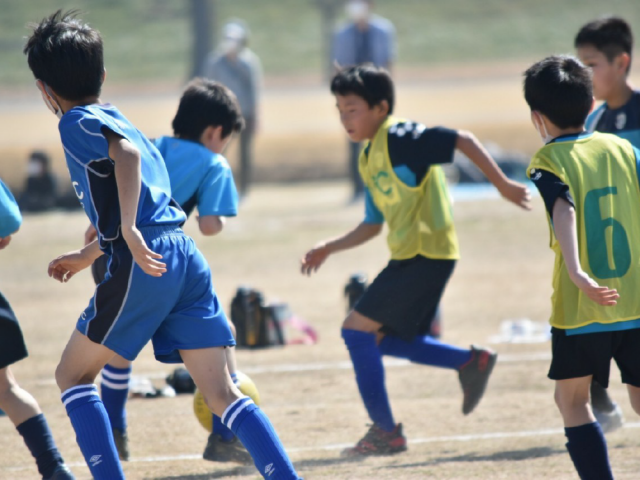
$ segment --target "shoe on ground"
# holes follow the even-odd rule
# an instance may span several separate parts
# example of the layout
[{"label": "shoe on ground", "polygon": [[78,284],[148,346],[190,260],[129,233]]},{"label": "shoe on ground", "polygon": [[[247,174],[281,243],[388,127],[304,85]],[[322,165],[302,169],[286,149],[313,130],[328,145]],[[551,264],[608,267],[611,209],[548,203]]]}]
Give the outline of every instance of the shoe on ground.
[{"label": "shoe on ground", "polygon": [[75,477],[70,470],[65,464],[61,464],[54,471],[51,477],[47,478],[43,480],[75,480]]},{"label": "shoe on ground", "polygon": [[470,360],[459,369],[459,379],[463,392],[463,403],[462,410],[464,415],[471,413],[479,403],[483,396],[490,376],[497,360],[497,354],[491,350],[471,346],[472,356]]},{"label": "shoe on ground", "polygon": [[621,409],[617,403],[614,403],[614,408],[612,411],[608,412],[592,407],[594,415],[604,433],[610,433],[621,428],[623,426],[624,420]]},{"label": "shoe on ground", "polygon": [[366,434],[355,446],[342,451],[342,456],[351,457],[355,457],[377,455],[388,455],[398,453],[407,450],[407,441],[402,432],[402,424],[398,424],[392,432],[387,432],[374,424],[370,428]]},{"label": "shoe on ground", "polygon": [[126,430],[116,429],[118,428],[113,428],[112,430],[115,443],[118,454],[121,461],[128,461],[130,457],[129,449],[128,444],[128,436]]},{"label": "shoe on ground", "polygon": [[254,463],[252,457],[237,437],[225,442],[219,435],[212,433],[209,437],[203,455],[203,459],[216,462],[233,462],[245,465],[251,465]]}]

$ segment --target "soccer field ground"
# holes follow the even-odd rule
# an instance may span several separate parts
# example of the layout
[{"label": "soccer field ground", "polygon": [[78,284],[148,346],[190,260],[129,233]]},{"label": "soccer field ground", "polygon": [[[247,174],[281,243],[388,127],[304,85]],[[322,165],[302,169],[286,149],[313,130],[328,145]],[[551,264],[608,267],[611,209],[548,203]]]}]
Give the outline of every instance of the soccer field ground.
[{"label": "soccer field ground", "polygon": [[[454,208],[463,255],[443,300],[444,340],[462,346],[475,343],[494,347],[501,354],[484,399],[468,418],[461,414],[462,397],[456,372],[392,361],[387,370],[387,383],[396,420],[402,422],[410,444],[407,453],[356,461],[339,457],[340,449],[357,441],[367,430],[367,420],[340,335],[340,323],[346,311],[342,291],[351,273],[364,270],[371,279],[386,262],[388,255],[383,236],[360,248],[330,259],[313,278],[303,278],[298,271],[298,258],[320,239],[343,232],[362,218],[362,204],[349,204],[349,187],[344,183],[307,183],[287,186],[258,186],[242,205],[238,219],[231,219],[224,234],[214,239],[200,237],[193,219],[186,225],[212,266],[215,286],[226,309],[238,285],[247,284],[261,290],[269,300],[287,301],[294,313],[315,325],[320,337],[316,345],[238,352],[239,368],[250,375],[259,388],[263,407],[273,422],[300,473],[307,479],[502,479],[577,478],[564,445],[561,420],[552,399],[553,385],[546,377],[550,350],[549,343],[491,345],[488,338],[498,333],[502,320],[524,318],[545,323],[550,310],[552,258],[541,200],[534,198],[534,212],[525,212],[498,199],[457,201]],[[93,290],[90,272],[81,272],[64,286],[46,277],[47,263],[56,256],[80,245],[86,221],[82,212],[70,214],[58,213],[25,217],[24,225],[8,249],[0,254],[0,290],[8,297],[22,323],[31,357],[15,366],[16,377],[40,402],[63,454],[80,480],[89,477],[53,380],[53,372],[64,345]],[[123,465],[128,479],[180,479],[259,478],[255,469],[204,461],[200,457],[208,435],[193,416],[191,394],[173,398],[133,399],[128,403],[131,461]],[[610,390],[623,409],[629,424],[608,437],[612,465],[617,479],[636,479],[640,470],[639,426],[626,398],[626,392],[614,368]],[[37,479],[34,463],[7,417],[0,418],[0,479]],[[173,367],[156,363],[148,347],[134,364],[134,374],[151,378],[160,386]]]}]

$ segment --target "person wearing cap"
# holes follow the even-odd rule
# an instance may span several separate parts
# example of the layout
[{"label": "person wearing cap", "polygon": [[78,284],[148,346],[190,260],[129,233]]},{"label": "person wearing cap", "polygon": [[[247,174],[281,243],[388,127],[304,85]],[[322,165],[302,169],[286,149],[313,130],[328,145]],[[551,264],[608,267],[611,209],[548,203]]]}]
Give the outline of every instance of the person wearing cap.
[{"label": "person wearing cap", "polygon": [[237,97],[242,115],[245,120],[245,127],[240,134],[239,151],[239,183],[238,187],[241,197],[246,197],[252,178],[253,150],[253,141],[258,121],[258,107],[262,78],[262,69],[260,61],[256,54],[248,46],[250,31],[244,21],[237,19],[231,19],[223,26],[220,46],[210,54],[205,63],[203,71],[204,76],[227,86]]}]

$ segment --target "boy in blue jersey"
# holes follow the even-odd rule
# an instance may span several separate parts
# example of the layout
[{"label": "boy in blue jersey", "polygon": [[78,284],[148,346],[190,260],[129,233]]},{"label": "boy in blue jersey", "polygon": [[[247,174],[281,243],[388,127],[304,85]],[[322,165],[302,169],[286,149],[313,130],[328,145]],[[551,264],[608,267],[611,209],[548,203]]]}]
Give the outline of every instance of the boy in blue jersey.
[{"label": "boy in blue jersey", "polygon": [[[11,365],[27,357],[28,353],[18,321],[10,305],[0,292],[0,407],[8,416],[20,434],[35,460],[40,474],[44,480],[71,480],[75,478],[65,464],[57,448],[46,420],[36,400],[25,390],[20,387],[10,369]],[[10,244],[13,235],[20,227],[22,219],[16,200],[0,179],[0,251]]]},{"label": "boy in blue jersey", "polygon": [[640,186],[638,180],[638,164],[640,152],[627,141],[610,134],[585,132],[584,122],[593,105],[592,86],[589,69],[571,56],[554,56],[536,63],[525,72],[524,94],[531,111],[531,119],[545,145],[533,156],[528,173],[544,199],[551,235],[551,247],[556,255],[553,278],[552,315],[552,359],[548,377],[555,381],[555,401],[563,418],[568,452],[581,479],[612,479],[605,438],[590,406],[590,386],[594,378],[605,389],[608,385],[611,360],[615,358],[635,412],[640,413],[640,364],[637,351],[640,340],[640,304],[636,301],[640,284],[640,249],[637,239],[640,235]]},{"label": "boy in blue jersey", "polygon": [[[630,26],[624,19],[616,17],[606,17],[588,23],[581,28],[575,39],[574,43],[579,59],[591,69],[594,97],[604,102],[588,116],[585,125],[587,131],[596,131],[615,134],[630,141],[635,146],[640,148],[640,91],[634,90],[628,79],[628,75],[632,59],[633,37]],[[622,410],[610,397],[605,389],[594,380],[591,387],[591,395],[594,414],[605,432],[611,432],[621,427],[623,423]]]},{"label": "boy in blue jersey", "polygon": [[[197,220],[201,234],[209,236],[215,235],[222,231],[226,217],[237,216],[238,196],[230,166],[222,154],[233,133],[238,132],[243,128],[243,118],[235,96],[228,88],[216,82],[199,78],[188,84],[183,94],[173,123],[174,137],[164,136],[154,141],[164,160],[170,180],[172,197],[182,208],[188,217],[197,206],[198,212]],[[125,406],[129,391],[128,387],[131,373],[131,362],[117,354],[102,370],[101,396],[111,423],[117,449],[121,460],[129,460],[126,410]],[[237,461],[244,464],[251,458],[237,438],[221,421],[220,416],[214,415],[212,431],[202,458],[213,461]],[[104,280],[107,269],[106,256],[101,256],[92,264],[92,272],[97,285]],[[237,384],[235,347],[228,347],[226,351],[229,370],[233,379]],[[95,240],[97,233],[91,224],[85,235],[85,245]],[[234,330],[233,324],[229,322],[230,329]]]},{"label": "boy in blue jersey", "polygon": [[322,242],[307,253],[301,261],[303,274],[310,274],[318,269],[331,254],[361,245],[380,233],[385,222],[389,225],[388,241],[391,257],[389,264],[374,280],[342,323],[342,334],[353,364],[359,391],[373,425],[365,436],[353,447],[342,453],[349,456],[387,454],[407,450],[401,424],[396,424],[391,411],[384,380],[383,355],[405,358],[417,363],[448,368],[458,372],[463,392],[463,414],[468,414],[476,407],[482,397],[497,357],[491,350],[478,348],[463,349],[435,340],[428,333],[442,295],[459,256],[449,197],[441,164],[452,162],[456,148],[467,155],[499,190],[505,198],[525,208],[530,208],[527,188],[507,178],[472,134],[440,127],[428,128],[421,124],[392,117],[394,102],[393,82],[386,70],[368,65],[361,65],[342,70],[332,79],[331,90],[336,99],[341,122],[353,142],[367,141],[358,163],[365,186],[365,218],[355,229],[339,237]]},{"label": "boy in blue jersey", "polygon": [[164,362],[184,362],[210,407],[245,445],[262,476],[273,478],[298,478],[268,418],[249,398],[242,395],[232,381],[227,366],[225,348],[235,343],[227,321],[213,289],[209,267],[194,243],[178,226],[186,220],[184,212],[171,200],[168,173],[159,152],[114,106],[100,103],[99,95],[105,76],[102,40],[99,33],[76,18],[74,14],[59,11],[35,25],[24,50],[45,104],[60,119],[59,130],[72,182],[77,195],[97,232],[97,240],[79,250],[63,254],[49,263],[48,274],[63,284],[103,254],[109,255],[108,273],[78,321],[56,370],[56,379],[79,446],[94,478],[111,480],[124,478],[107,415],[93,381],[105,364],[117,354],[131,362],[150,339],[157,359]]}]

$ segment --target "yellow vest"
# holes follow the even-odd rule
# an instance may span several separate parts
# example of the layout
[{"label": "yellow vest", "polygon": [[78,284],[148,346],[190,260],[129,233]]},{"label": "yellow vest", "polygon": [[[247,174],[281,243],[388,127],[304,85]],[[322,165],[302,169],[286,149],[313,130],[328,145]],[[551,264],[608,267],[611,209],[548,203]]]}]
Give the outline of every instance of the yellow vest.
[{"label": "yellow vest", "polygon": [[579,260],[583,270],[601,285],[616,289],[620,295],[617,305],[607,307],[596,304],[578,289],[569,277],[560,247],[554,234],[552,221],[549,220],[552,249],[556,254],[553,278],[552,314],[550,320],[552,326],[563,329],[577,328],[596,322],[607,324],[640,318],[640,192],[636,159],[632,145],[615,135],[596,133],[549,144],[535,153],[527,172],[531,176],[531,169],[541,169],[553,173],[568,186],[575,204]]},{"label": "yellow vest", "polygon": [[389,229],[387,240],[392,259],[399,260],[411,258],[420,255],[435,259],[459,259],[459,251],[457,238],[453,223],[451,203],[443,170],[438,164],[431,166],[422,182],[416,187],[408,186],[396,176],[389,157],[388,148],[388,128],[402,120],[389,117],[381,126],[372,140],[368,144],[368,156],[362,151],[359,158],[359,169],[361,177],[371,193],[374,203],[384,217]]}]

